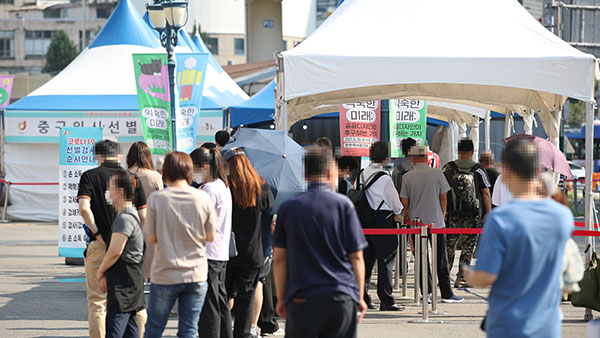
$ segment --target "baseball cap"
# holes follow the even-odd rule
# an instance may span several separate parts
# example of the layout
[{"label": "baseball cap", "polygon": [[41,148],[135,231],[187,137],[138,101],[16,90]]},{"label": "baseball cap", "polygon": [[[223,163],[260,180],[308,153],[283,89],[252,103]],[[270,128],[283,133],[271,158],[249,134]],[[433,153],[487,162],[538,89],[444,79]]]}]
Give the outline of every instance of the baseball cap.
[{"label": "baseball cap", "polygon": [[223,155],[223,161],[227,161],[233,157],[239,155],[246,155],[242,148],[239,148],[235,147],[237,148],[228,149]]},{"label": "baseball cap", "polygon": [[428,151],[428,147],[426,146],[422,146],[414,145],[416,146],[411,147],[408,153],[408,156],[423,156],[427,155]]}]

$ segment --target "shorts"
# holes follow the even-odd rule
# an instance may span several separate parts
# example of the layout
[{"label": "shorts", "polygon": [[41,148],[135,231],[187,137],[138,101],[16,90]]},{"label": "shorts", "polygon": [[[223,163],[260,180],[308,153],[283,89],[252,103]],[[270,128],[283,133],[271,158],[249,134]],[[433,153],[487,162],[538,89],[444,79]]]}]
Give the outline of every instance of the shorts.
[{"label": "shorts", "polygon": [[271,271],[272,261],[272,255],[270,255],[265,258],[265,263],[261,269],[260,268],[258,279],[262,284],[265,284],[266,280],[269,276]]}]

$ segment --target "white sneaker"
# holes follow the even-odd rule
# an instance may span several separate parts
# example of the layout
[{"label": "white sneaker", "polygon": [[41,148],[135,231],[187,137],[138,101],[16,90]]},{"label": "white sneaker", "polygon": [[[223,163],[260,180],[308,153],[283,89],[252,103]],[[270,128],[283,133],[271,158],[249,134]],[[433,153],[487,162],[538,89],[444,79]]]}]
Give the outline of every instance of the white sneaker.
[{"label": "white sneaker", "polygon": [[263,337],[278,336],[285,336],[285,330],[282,328],[280,328],[276,331],[271,333],[267,333],[263,334],[261,333]]}]

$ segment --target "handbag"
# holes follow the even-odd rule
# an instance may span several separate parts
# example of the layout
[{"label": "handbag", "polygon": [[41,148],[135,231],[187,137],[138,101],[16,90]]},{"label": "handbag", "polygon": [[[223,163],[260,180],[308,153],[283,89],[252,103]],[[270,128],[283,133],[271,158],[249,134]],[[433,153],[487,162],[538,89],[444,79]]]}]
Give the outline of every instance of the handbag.
[{"label": "handbag", "polygon": [[231,234],[229,245],[229,257],[232,258],[238,256],[238,252],[236,243],[235,234],[233,231]]},{"label": "handbag", "polygon": [[600,270],[598,265],[599,261],[596,253],[594,252],[588,268],[586,270],[582,279],[579,283],[581,290],[578,292],[571,295],[571,301],[573,306],[579,307],[583,307],[595,310],[600,312]]}]

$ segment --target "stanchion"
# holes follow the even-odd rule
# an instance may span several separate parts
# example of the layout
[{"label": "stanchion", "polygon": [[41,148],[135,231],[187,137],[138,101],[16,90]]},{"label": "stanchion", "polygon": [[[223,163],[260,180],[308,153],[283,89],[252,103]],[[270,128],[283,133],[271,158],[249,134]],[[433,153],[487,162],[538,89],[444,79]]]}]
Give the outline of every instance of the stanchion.
[{"label": "stanchion", "polygon": [[[401,269],[402,273],[402,294],[401,299],[410,299],[407,296],[407,286],[408,282],[407,271],[407,259],[406,255],[407,247],[407,235],[403,233],[400,237],[400,255],[402,255],[400,259],[400,264],[402,265]],[[401,224],[400,227],[404,229],[408,226]]]},{"label": "stanchion", "polygon": [[[437,234],[431,233],[431,245],[432,249],[431,253],[432,265],[432,308],[429,314],[436,315],[447,315],[448,313],[444,311],[437,310],[438,286],[437,288],[438,283],[437,278],[437,264],[438,266],[437,257]],[[438,224],[432,221],[432,229],[438,229]]]},{"label": "stanchion", "polygon": [[8,202],[8,198],[11,186],[11,182],[7,182],[6,185],[7,185],[7,189],[5,195],[4,203],[3,206],[2,219],[0,222],[5,223],[11,222],[10,221],[6,219],[7,213]]},{"label": "stanchion", "polygon": [[[400,264],[401,259],[400,258],[400,251],[399,253],[397,249],[397,253],[395,256],[395,265],[394,284],[394,291],[398,291],[399,287]],[[396,228],[397,229],[399,229],[399,222],[395,222]],[[399,239],[399,235],[397,235],[398,240]]]},{"label": "stanchion", "polygon": [[[415,235],[414,245],[415,249],[414,258],[414,269],[413,267],[414,275],[414,301],[413,306],[420,306],[421,302],[419,296],[420,271],[420,250],[421,252],[420,246],[421,242],[420,237],[420,233]],[[420,224],[420,218],[414,218],[415,225]]]},{"label": "stanchion", "polygon": [[421,257],[421,266],[422,292],[423,296],[422,305],[422,319],[412,320],[411,323],[426,324],[441,324],[443,321],[429,319],[428,303],[427,299],[428,295],[428,263],[427,259],[428,253],[428,237],[429,231],[428,227],[424,226],[421,229],[420,239],[421,239],[420,249]]}]

